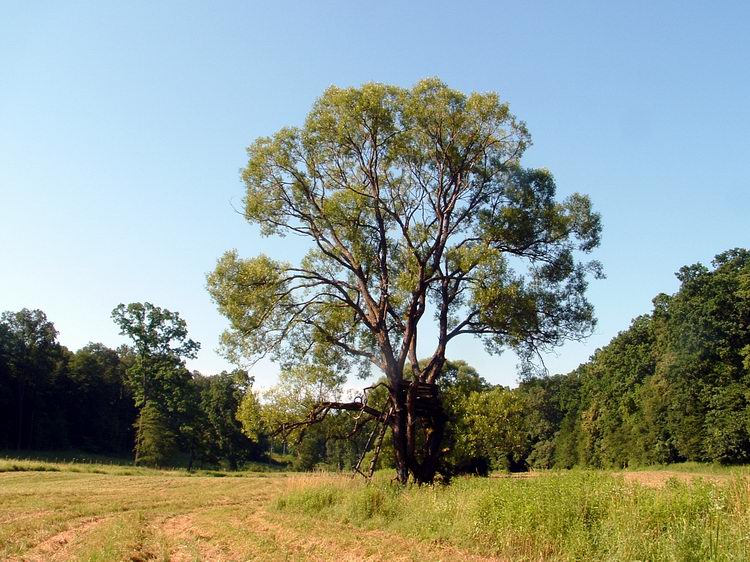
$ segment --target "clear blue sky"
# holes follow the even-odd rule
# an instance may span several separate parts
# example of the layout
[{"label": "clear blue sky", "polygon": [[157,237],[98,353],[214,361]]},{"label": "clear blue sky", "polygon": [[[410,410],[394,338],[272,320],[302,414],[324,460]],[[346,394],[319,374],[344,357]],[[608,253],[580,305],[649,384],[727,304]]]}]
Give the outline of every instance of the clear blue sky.
[{"label": "clear blue sky", "polygon": [[[0,311],[41,307],[58,328],[61,342],[74,350],[93,340],[113,346],[123,343],[108,315],[119,302],[146,301],[180,312],[203,349],[191,366],[209,375],[228,366],[214,351],[224,324],[205,291],[205,275],[224,251],[236,247],[242,255],[291,253],[284,243],[262,238],[233,211],[243,195],[238,173],[245,161],[244,148],[255,138],[301,122],[315,99],[330,84],[345,86],[377,81],[409,86],[424,76],[437,76],[462,91],[498,91],[529,128],[536,142],[527,154],[527,165],[547,167],[555,174],[561,195],[577,191],[589,194],[603,216],[604,238],[595,257],[604,263],[608,279],[593,284],[590,294],[600,321],[596,334],[584,344],[567,345],[546,361],[551,372],[569,372],[651,306],[653,296],[678,288],[673,273],[684,264],[709,261],[718,251],[750,244],[750,2],[357,2],[333,2],[26,2],[6,1],[0,9]],[[472,362],[490,381],[513,385],[516,375],[513,357],[490,358],[471,340],[456,343],[448,354]],[[261,386],[273,383],[275,367],[262,363],[256,373]]]}]

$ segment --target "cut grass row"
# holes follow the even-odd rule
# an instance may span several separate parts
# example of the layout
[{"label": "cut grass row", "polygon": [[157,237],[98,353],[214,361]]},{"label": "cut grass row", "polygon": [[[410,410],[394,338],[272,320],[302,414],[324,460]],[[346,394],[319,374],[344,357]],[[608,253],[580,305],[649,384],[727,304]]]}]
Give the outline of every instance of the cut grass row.
[{"label": "cut grass row", "polygon": [[[55,472],[17,472],[0,474],[0,560],[170,560],[176,552],[185,553],[184,560],[207,559],[199,553],[205,550],[196,528],[174,526],[171,522],[186,518],[215,517],[217,526],[227,531],[244,526],[243,518],[261,508],[271,500],[273,490],[278,490],[282,479],[262,477],[234,479],[220,479],[201,477],[188,478],[156,472],[132,475],[89,473],[62,470]],[[247,539],[242,546],[252,552],[256,545]],[[244,550],[238,550],[238,559],[248,559]],[[215,548],[224,548],[218,536]]]}]

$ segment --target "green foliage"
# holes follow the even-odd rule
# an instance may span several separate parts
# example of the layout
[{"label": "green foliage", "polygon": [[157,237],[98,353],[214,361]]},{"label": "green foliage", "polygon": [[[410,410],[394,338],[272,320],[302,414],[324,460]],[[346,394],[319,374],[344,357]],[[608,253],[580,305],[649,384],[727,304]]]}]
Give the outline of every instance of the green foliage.
[{"label": "green foliage", "polygon": [[119,328],[121,335],[127,336],[133,341],[135,361],[128,370],[128,382],[132,389],[137,406],[141,407],[150,399],[158,402],[171,395],[176,387],[183,386],[190,373],[186,375],[183,364],[183,358],[195,358],[200,345],[187,337],[187,329],[185,321],[178,314],[147,303],[120,304],[112,312],[112,318]]},{"label": "green foliage", "polygon": [[528,453],[528,436],[524,425],[525,405],[520,395],[502,387],[497,387],[488,391],[471,393],[466,403],[464,415],[459,423],[459,443],[472,458],[488,458],[491,469],[504,470],[523,468],[525,458]]},{"label": "green foliage", "polygon": [[57,399],[68,351],[57,343],[57,330],[41,310],[22,309],[18,312],[4,312],[0,318],[0,413],[0,446],[12,446],[19,449],[46,446],[66,439],[64,411]]},{"label": "green foliage", "polygon": [[126,384],[126,365],[120,353],[101,344],[91,343],[77,351],[70,359],[67,369],[71,397],[66,401],[69,407],[66,418],[70,433],[72,446],[90,451],[124,451],[132,449],[133,435],[132,428],[136,414],[130,389]]},{"label": "green foliage", "polygon": [[683,407],[669,412],[668,421],[678,454],[687,460],[712,460],[742,462],[750,458],[750,441],[748,437],[748,401],[749,373],[744,363],[743,351],[750,341],[750,296],[745,289],[750,275],[750,251],[737,249],[722,253],[715,258],[713,272],[699,264],[681,269],[678,276],[682,284],[680,291],[672,297],[657,301],[654,317],[660,328],[660,351],[665,359],[658,367],[669,384],[670,399],[681,403]]},{"label": "green foliage", "polygon": [[242,396],[235,415],[236,419],[240,424],[242,433],[249,439],[254,441],[258,441],[263,433],[266,431],[263,416],[262,406],[254,392],[251,389]]},{"label": "green foliage", "polygon": [[483,467],[489,466],[489,458],[484,457],[477,459],[473,450],[466,445],[473,437],[465,434],[468,428],[465,422],[467,405],[470,398],[474,393],[490,390],[491,386],[475,369],[463,361],[447,361],[439,385],[447,420],[443,444],[447,450],[443,459],[444,467],[443,471],[449,474],[456,471],[473,471],[472,467],[478,463]]},{"label": "green foliage", "polygon": [[[330,87],[314,105],[303,128],[284,128],[274,136],[257,139],[248,150],[249,160],[242,177],[246,185],[245,216],[267,235],[299,234],[308,237],[314,245],[298,268],[263,256],[241,260],[235,251],[225,253],[208,279],[209,292],[233,326],[222,338],[229,356],[256,355],[273,349],[284,360],[312,353],[347,363],[346,357],[372,358],[375,303],[385,298],[390,318],[410,318],[414,298],[425,296],[450,308],[451,328],[475,328],[495,348],[536,343],[548,345],[587,331],[593,323],[591,307],[583,298],[586,271],[598,272],[598,264],[575,264],[574,250],[589,252],[599,241],[600,223],[586,196],[576,195],[557,203],[554,180],[547,170],[523,170],[519,160],[530,139],[525,127],[493,93],[465,95],[429,78],[408,90],[376,83],[348,89]],[[539,262],[528,271],[528,281],[509,267],[508,255]],[[446,300],[436,289],[449,280],[467,290]],[[389,328],[395,336],[405,331],[397,323]],[[445,254],[445,269],[431,258]],[[430,199],[443,191],[444,200]],[[473,311],[462,326],[460,318]]]},{"label": "green foliage", "polygon": [[[196,414],[191,375],[184,365],[184,358],[194,358],[201,345],[187,337],[186,323],[178,314],[148,303],[119,304],[112,312],[112,318],[120,329],[120,333],[129,337],[134,343],[134,359],[127,371],[127,382],[132,391],[136,406],[141,410],[136,426],[135,455],[137,464],[143,455],[147,464],[160,463],[171,457],[177,439],[195,442],[197,429],[193,422]],[[159,437],[153,433],[162,430],[166,433]],[[159,452],[156,448],[163,445],[166,450]],[[147,430],[152,434],[147,436],[140,433]],[[148,415],[143,417],[144,410]],[[153,410],[159,410],[158,415]],[[195,447],[188,445],[191,450]]]},{"label": "green foliage", "polygon": [[249,434],[243,430],[241,414],[248,415],[249,399],[254,399],[251,386],[252,380],[244,370],[236,370],[232,372],[224,372],[211,377],[202,377],[200,384],[200,411],[198,415],[203,432],[201,436],[204,458],[215,461],[221,459],[225,460],[229,468],[235,470],[245,460],[251,457],[261,458],[263,454],[258,448],[263,439],[262,428],[257,427]]},{"label": "green foliage", "polygon": [[[341,398],[346,376],[331,368],[317,365],[299,365],[282,371],[279,375],[279,382],[264,393],[262,397],[265,403],[261,409],[261,418],[259,427],[274,431],[305,419],[308,414],[317,403],[324,401],[334,401]],[[284,431],[285,438],[292,441],[299,439],[305,427],[299,427],[292,430]]]},{"label": "green foliage", "polygon": [[151,402],[147,402],[141,409],[137,420],[136,445],[137,454],[136,463],[141,465],[159,467],[170,466],[174,456],[177,452],[177,438],[161,409]]},{"label": "green foliage", "polygon": [[[212,379],[191,373],[184,366],[183,357],[193,356],[198,345],[188,339],[185,324],[178,315],[151,305],[134,305],[116,308],[115,315],[136,345],[112,350],[101,344],[91,343],[72,353],[56,342],[57,331],[42,311],[5,312],[0,319],[0,449],[53,451],[57,458],[96,454],[127,455],[140,443],[150,448],[145,462],[186,464],[197,462],[234,467],[250,459],[263,459],[267,445],[265,433],[259,432],[252,441],[243,436],[236,414],[243,396],[250,391],[250,380],[244,371],[226,372]],[[150,434],[136,440],[135,430],[142,425]],[[150,408],[142,419],[138,411],[148,404]],[[152,450],[160,445],[167,448],[161,452]],[[162,437],[153,433],[162,430],[166,432]]]},{"label": "green foliage", "polygon": [[[528,458],[531,465],[567,467],[578,465],[601,467],[618,467],[689,461],[740,463],[750,461],[750,373],[747,362],[747,350],[750,343],[750,293],[747,289],[750,276],[750,251],[738,249],[718,254],[711,270],[699,264],[682,268],[677,275],[682,284],[675,296],[660,295],[655,298],[653,314],[635,319],[629,329],[621,333],[583,365],[566,377],[526,380],[516,392],[528,397],[537,392],[532,411],[543,413],[545,429],[534,437],[534,453]],[[540,463],[537,452],[542,452],[546,460]]]}]

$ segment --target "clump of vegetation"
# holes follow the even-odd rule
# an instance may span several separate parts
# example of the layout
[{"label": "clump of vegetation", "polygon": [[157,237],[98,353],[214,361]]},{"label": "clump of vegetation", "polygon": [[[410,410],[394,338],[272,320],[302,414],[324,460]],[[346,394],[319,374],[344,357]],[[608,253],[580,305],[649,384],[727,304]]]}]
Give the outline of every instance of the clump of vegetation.
[{"label": "clump of vegetation", "polygon": [[550,473],[534,478],[456,479],[452,486],[395,487],[381,474],[370,484],[339,479],[294,490],[277,500],[275,509],[323,517],[367,528],[382,528],[422,540],[445,542],[480,553],[496,555],[515,560],[746,560],[750,555],[750,547],[746,539],[750,530],[750,502],[745,479],[735,478],[722,485],[699,479],[690,484],[671,479],[663,488],[653,488],[625,482],[622,478],[602,472],[574,471],[566,473]]}]

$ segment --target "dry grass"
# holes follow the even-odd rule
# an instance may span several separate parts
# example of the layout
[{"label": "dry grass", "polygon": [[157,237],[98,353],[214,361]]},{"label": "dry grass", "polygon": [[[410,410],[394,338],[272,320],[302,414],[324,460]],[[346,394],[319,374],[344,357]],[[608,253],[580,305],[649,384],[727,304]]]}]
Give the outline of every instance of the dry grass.
[{"label": "dry grass", "polygon": [[358,529],[333,521],[324,521],[304,515],[282,513],[268,508],[278,496],[340,480],[340,476],[245,475],[241,478],[188,477],[183,474],[141,470],[136,475],[121,475],[115,467],[109,472],[71,472],[60,466],[58,470],[0,472],[0,561],[106,560],[147,561],[332,560],[488,560],[446,545],[415,541],[393,533]]},{"label": "dry grass", "polygon": [[727,474],[705,474],[663,470],[661,471],[639,471],[615,473],[623,477],[625,482],[637,483],[652,488],[662,488],[672,481],[676,481],[684,483],[691,483],[700,480],[716,484],[725,484],[731,481],[733,477]]}]

